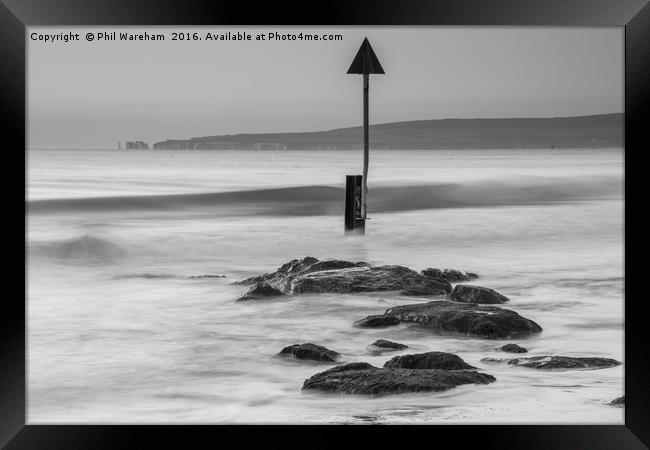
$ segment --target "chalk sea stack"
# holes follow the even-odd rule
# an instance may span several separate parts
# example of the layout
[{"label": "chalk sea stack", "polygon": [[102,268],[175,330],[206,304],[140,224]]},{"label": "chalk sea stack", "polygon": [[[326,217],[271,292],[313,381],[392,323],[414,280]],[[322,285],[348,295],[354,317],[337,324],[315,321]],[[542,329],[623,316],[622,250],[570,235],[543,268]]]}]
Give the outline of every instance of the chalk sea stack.
[{"label": "chalk sea stack", "polygon": [[395,394],[422,392],[435,392],[444,391],[465,384],[488,384],[497,380],[492,375],[468,370],[420,369],[422,370],[378,368],[366,363],[357,362],[340,366],[315,374],[304,382],[302,389],[306,391],[314,390],[323,392],[381,396]]},{"label": "chalk sea stack", "polygon": [[289,357],[294,357],[298,359],[325,362],[336,362],[340,356],[339,353],[321,346],[310,343],[306,343],[304,344],[297,344],[291,345],[282,349],[279,354],[280,356]]}]

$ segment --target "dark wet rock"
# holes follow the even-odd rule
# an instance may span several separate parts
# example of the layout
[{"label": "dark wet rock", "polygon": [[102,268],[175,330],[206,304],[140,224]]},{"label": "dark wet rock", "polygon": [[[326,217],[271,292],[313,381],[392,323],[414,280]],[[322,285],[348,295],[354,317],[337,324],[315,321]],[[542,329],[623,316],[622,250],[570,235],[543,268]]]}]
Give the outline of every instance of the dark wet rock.
[{"label": "dark wet rock", "polygon": [[225,275],[211,274],[206,274],[202,275],[199,275],[191,276],[188,278],[195,279],[214,278],[226,278],[226,276]]},{"label": "dark wet rock", "polygon": [[238,299],[237,301],[252,300],[270,297],[274,297],[283,295],[283,293],[277,289],[263,282],[258,282],[251,287],[243,296]]},{"label": "dark wet rock", "polygon": [[373,315],[357,321],[352,325],[363,328],[376,328],[392,326],[399,325],[400,321],[397,317],[388,315]]},{"label": "dark wet rock", "polygon": [[470,281],[479,277],[476,273],[465,272],[454,269],[445,269],[443,270],[435,268],[428,268],[421,271],[423,275],[435,278],[441,278],[450,282],[459,282]]},{"label": "dark wet rock", "polygon": [[328,375],[340,372],[357,370],[374,369],[378,368],[366,362],[353,362],[333,367],[319,374],[328,374]]},{"label": "dark wet rock", "polygon": [[372,346],[385,351],[396,350],[400,350],[408,348],[408,346],[403,344],[390,341],[382,339],[379,339],[371,344]]},{"label": "dark wet rock", "polygon": [[485,358],[481,359],[482,362],[491,363],[505,363],[516,366],[544,370],[570,370],[572,369],[579,370],[600,369],[618,366],[622,363],[613,359],[594,357],[579,357],[557,356],[535,356],[533,357],[524,357],[508,359],[494,358]]},{"label": "dark wet rock", "polygon": [[447,390],[463,384],[487,384],[497,380],[491,375],[469,370],[454,370],[426,369],[418,370],[378,368],[365,363],[354,363],[336,367],[314,375],[305,381],[302,390],[314,390],[332,393],[339,393],[369,395],[384,395],[419,392],[435,392]]},{"label": "dark wet rock", "polygon": [[613,359],[594,357],[578,357],[556,356],[536,356],[534,357],[524,357],[511,359],[506,362],[510,365],[515,365],[520,367],[524,367],[547,370],[558,369],[599,369],[617,366],[623,363]]},{"label": "dark wet rock", "polygon": [[609,405],[614,406],[624,406],[625,404],[625,396],[621,396],[613,400],[609,403]]},{"label": "dark wet rock", "polygon": [[433,351],[425,353],[396,356],[384,364],[385,368],[423,369],[436,369],[453,370],[476,369],[476,367],[467,364],[463,359],[456,355],[451,353]]},{"label": "dark wet rock", "polygon": [[466,285],[456,285],[449,297],[449,299],[456,302],[489,304],[498,304],[507,302],[510,300],[501,294],[492,289],[480,286]]},{"label": "dark wet rock", "polygon": [[375,316],[370,316],[354,323],[358,326],[374,326],[371,324],[391,324],[389,320],[396,322],[412,322],[432,329],[441,333],[458,333],[463,335],[502,339],[525,336],[541,332],[542,328],[536,323],[520,315],[513,311],[493,306],[486,306],[469,303],[457,303],[446,301],[434,301],[430,302],[406,305],[389,308],[383,315]]},{"label": "dark wet rock", "polygon": [[419,295],[447,295],[450,291],[451,286],[445,282],[423,276],[412,270],[405,267],[393,265],[371,267],[358,267],[336,270],[311,272],[294,278],[291,283],[293,293],[311,293],[334,292],[344,293],[355,292],[403,291],[417,291]]},{"label": "dark wet rock", "polygon": [[342,260],[330,259],[321,261],[316,258],[308,256],[302,259],[296,259],[284,264],[280,267],[275,272],[249,278],[235,283],[238,284],[250,285],[258,282],[266,282],[272,284],[276,284],[282,287],[281,291],[289,287],[288,284],[293,277],[300,274],[305,274],[317,271],[332,270],[336,270],[354,267],[364,267],[369,265],[364,262],[358,262],[356,263]]},{"label": "dark wet rock", "polygon": [[480,360],[480,361],[484,363],[491,363],[495,364],[502,363],[509,361],[509,359],[505,358],[497,358],[489,357],[485,357]]},{"label": "dark wet rock", "polygon": [[510,353],[526,353],[528,350],[516,344],[510,343],[512,344],[507,344],[495,350],[498,351]]},{"label": "dark wet rock", "polygon": [[328,362],[334,362],[339,358],[340,354],[321,346],[310,343],[303,344],[296,344],[283,348],[278,355],[285,356],[292,356],[298,359],[319,361]]},{"label": "dark wet rock", "polygon": [[445,296],[451,292],[451,285],[445,280],[428,277],[418,273],[406,267],[394,265],[376,266],[370,266],[364,262],[352,262],[333,259],[322,261],[312,257],[306,257],[301,260],[297,259],[283,265],[276,272],[246,279],[236,284],[251,285],[257,283],[264,283],[288,295],[296,293],[314,293],[333,292],[340,293],[394,291],[415,292],[419,295],[432,295]]}]

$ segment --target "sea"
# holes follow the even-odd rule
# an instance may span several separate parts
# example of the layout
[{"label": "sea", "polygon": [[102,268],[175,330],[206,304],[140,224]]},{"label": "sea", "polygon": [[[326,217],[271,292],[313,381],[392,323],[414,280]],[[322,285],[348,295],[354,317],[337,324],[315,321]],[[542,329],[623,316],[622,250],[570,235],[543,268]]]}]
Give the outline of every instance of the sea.
[{"label": "sea", "polygon": [[[624,149],[547,149],[417,150],[371,150],[368,184],[368,217],[365,236],[344,235],[344,176],[362,173],[361,150],[159,150],[29,149],[26,155],[27,363],[27,422],[31,424],[321,424],[624,424],[624,408],[607,405],[624,392]],[[542,334],[508,341],[438,334],[412,324],[373,330],[352,327],[354,321],[399,305],[430,300],[391,293],[312,294],[236,303],[247,288],[233,282],[275,270],[286,262],[307,256],[402,265],[418,271],[427,268],[454,268],[479,274],[473,283],[497,290],[511,300],[504,306],[542,325]],[[497,379],[489,385],[464,385],[444,392],[373,396],[329,394],[300,391],[306,378],[333,366],[278,357],[284,346],[311,342],[341,353],[341,362],[365,361],[380,367],[394,355],[432,351],[452,352]],[[483,358],[508,357],[494,349],[512,341],[529,349],[527,355],[595,356],[618,359],[623,365],[599,370],[548,371],[482,362]],[[377,355],[367,347],[378,338],[408,344],[407,350]]]}]

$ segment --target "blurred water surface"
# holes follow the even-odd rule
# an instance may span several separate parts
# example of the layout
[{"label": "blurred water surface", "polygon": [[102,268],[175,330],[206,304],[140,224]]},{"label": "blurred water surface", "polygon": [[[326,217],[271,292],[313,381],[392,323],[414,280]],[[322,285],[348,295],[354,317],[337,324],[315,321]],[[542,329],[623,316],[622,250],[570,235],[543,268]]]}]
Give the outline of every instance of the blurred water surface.
[{"label": "blurred water surface", "polygon": [[[404,265],[419,270],[427,267],[458,268],[482,275],[476,284],[492,287],[512,299],[508,307],[539,323],[545,330],[538,336],[516,341],[536,355],[604,356],[624,361],[623,156],[622,149],[552,149],[536,150],[371,151],[368,233],[363,237],[344,237],[341,195],[345,175],[360,173],[361,152],[337,151],[205,151],[29,150],[28,155],[28,421],[37,423],[623,423],[623,410],[605,404],[624,393],[623,366],[603,370],[554,372],[485,364],[479,359],[504,355],[492,351],[507,342],[438,335],[407,325],[383,329],[356,329],[351,322],[394,305],[426,300],[387,294],[305,295],[259,302],[234,303],[247,288],[229,284],[244,277],[272,271],[291,259],[310,256]],[[435,350],[452,352],[498,379],[491,385],[465,385],[442,393],[390,396],[379,398],[301,393],[303,380],[331,365],[292,362],[274,356],[286,345],[312,341],[342,353],[344,362],[366,361],[379,366],[396,354]],[[366,347],[380,337],[408,344],[408,350],[376,357]],[[224,275],[220,278],[188,278],[204,274]]]}]

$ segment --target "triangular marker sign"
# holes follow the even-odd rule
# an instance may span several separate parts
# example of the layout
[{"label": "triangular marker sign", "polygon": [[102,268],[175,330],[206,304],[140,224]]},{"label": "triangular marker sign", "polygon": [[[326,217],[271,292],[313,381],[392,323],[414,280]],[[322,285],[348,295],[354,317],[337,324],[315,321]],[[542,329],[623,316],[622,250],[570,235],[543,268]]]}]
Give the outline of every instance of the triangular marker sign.
[{"label": "triangular marker sign", "polygon": [[385,74],[383,69],[367,38],[365,38],[354,59],[347,72],[347,74]]}]

